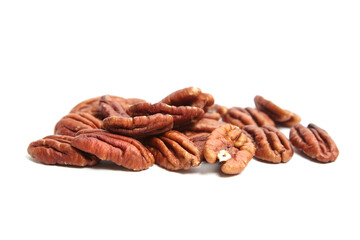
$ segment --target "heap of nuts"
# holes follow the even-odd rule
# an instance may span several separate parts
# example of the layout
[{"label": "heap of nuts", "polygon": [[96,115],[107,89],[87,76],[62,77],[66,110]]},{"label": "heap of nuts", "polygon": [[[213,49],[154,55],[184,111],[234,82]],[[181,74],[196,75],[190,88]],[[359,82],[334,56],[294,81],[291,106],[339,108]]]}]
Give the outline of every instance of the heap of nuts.
[{"label": "heap of nuts", "polygon": [[[218,163],[221,167],[221,171],[226,174],[238,174],[244,169],[253,157],[270,163],[284,163],[289,161],[294,153],[293,146],[311,158],[323,163],[335,161],[339,153],[337,146],[327,132],[314,124],[310,124],[306,127],[300,124],[301,118],[293,112],[283,109],[272,102],[260,96],[254,98],[256,108],[249,108],[233,107],[229,109],[215,103],[212,94],[204,93],[198,88],[190,87],[172,93],[156,103],[152,104],[144,100],[135,98],[125,98],[107,95],[86,100],[77,105],[55,125],[54,134],[31,143],[28,148],[28,153],[39,162],[46,164],[53,164],[79,166],[92,166],[97,164],[102,160],[111,161],[120,166],[136,171],[147,169],[155,163],[163,168],[174,171],[199,166],[203,160],[211,164]],[[291,127],[289,139],[276,128],[276,124],[287,127]]]}]

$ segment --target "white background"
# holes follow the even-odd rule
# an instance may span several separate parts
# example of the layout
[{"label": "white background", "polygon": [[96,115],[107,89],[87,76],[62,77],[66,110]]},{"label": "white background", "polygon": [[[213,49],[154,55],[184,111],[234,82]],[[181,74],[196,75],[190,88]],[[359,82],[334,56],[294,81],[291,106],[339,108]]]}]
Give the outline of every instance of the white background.
[{"label": "white background", "polygon": [[[0,58],[1,102],[0,239],[203,239],[207,238],[218,239],[359,239],[360,202],[359,191],[359,88],[355,85],[360,79],[360,8],[359,1],[125,1],[5,1],[0,1]],[[26,150],[29,143],[52,133],[56,122],[77,103],[88,98],[106,94],[142,98],[155,103],[171,92],[189,86],[195,86],[213,95],[217,103],[229,106],[254,107],[253,98],[258,94],[300,115],[304,125],[312,122],[327,130],[336,142],[340,151],[337,161],[329,164],[318,164],[297,154],[286,164],[266,164],[253,159],[241,174],[229,177],[221,175],[217,165],[203,164],[189,171],[171,172],[155,166],[140,172],[127,171],[110,163],[104,163],[92,168],[76,168],[42,165],[31,159]],[[285,128],[281,131],[287,135],[289,130]]]}]

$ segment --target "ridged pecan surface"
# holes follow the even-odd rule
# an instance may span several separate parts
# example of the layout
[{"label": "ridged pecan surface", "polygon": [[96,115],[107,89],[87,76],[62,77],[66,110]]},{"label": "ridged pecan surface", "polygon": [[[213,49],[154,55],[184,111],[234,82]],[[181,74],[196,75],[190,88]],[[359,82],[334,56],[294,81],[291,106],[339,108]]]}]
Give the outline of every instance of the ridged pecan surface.
[{"label": "ridged pecan surface", "polygon": [[102,126],[102,121],[90,114],[85,112],[80,112],[76,113],[70,113],[59,120],[55,127],[54,133],[58,135],[62,135],[75,136],[76,134],[79,130],[88,129],[100,129]]}]

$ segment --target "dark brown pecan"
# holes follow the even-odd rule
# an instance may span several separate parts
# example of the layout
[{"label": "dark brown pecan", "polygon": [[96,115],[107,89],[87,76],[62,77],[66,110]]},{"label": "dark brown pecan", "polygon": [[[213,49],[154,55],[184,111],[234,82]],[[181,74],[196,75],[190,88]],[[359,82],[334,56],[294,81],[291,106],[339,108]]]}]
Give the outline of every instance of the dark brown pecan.
[{"label": "dark brown pecan", "polygon": [[251,136],[254,143],[256,147],[255,157],[268,162],[277,163],[285,162],[289,161],[292,157],[294,152],[290,142],[285,135],[280,132],[279,130],[272,126],[266,125],[262,127],[258,127],[253,125],[248,125],[243,128],[244,132],[245,131]]},{"label": "dark brown pecan", "polygon": [[290,140],[293,145],[298,149],[303,152],[310,157],[324,163],[329,162],[335,161],[339,155],[339,151],[336,144],[326,131],[322,129],[314,124],[309,124],[307,128],[302,125],[298,123],[291,128],[290,133]]},{"label": "dark brown pecan", "polygon": [[227,113],[228,109],[227,107],[216,104],[215,104],[208,108],[203,117],[204,118],[208,118],[216,120],[219,120]]},{"label": "dark brown pecan", "polygon": [[[101,98],[99,106],[99,111],[100,115],[104,117],[103,124],[103,128],[111,132],[128,136],[135,137],[142,137],[159,134],[171,130],[173,127],[173,117],[167,114],[157,113],[131,117],[125,110],[117,101],[113,101],[111,97],[106,95]],[[129,107],[128,110],[133,106],[138,105],[136,104]]]},{"label": "dark brown pecan", "polygon": [[189,131],[202,132],[209,132],[209,133],[218,128],[229,123],[222,122],[212,119],[207,118],[203,118],[197,122],[190,125],[185,129]]},{"label": "dark brown pecan", "polygon": [[111,161],[118,165],[135,171],[147,169],[154,164],[154,158],[147,148],[143,146],[140,142],[132,138],[111,133],[105,131],[103,130],[96,129],[92,130],[85,130],[79,131],[76,137],[74,137],[70,144],[76,148],[94,155],[103,160]]},{"label": "dark brown pecan", "polygon": [[152,115],[158,113],[171,115],[173,119],[174,128],[180,128],[188,125],[199,120],[204,114],[204,110],[200,108],[196,107],[186,106],[171,106],[164,103],[158,103],[152,104],[147,102],[143,103],[135,104],[129,107],[128,113],[132,116]]},{"label": "dark brown pecan", "polygon": [[79,112],[77,113],[71,113],[65,116],[56,124],[55,128],[54,133],[58,135],[62,135],[75,136],[76,134],[79,130],[88,129],[100,129],[102,126],[102,121],[90,114],[85,112]]},{"label": "dark brown pecan", "polygon": [[221,167],[221,171],[226,174],[237,174],[241,172],[247,165],[254,155],[256,150],[254,145],[250,137],[243,131],[239,127],[229,124],[227,124],[216,129],[211,133],[206,142],[204,148],[204,156],[207,162],[214,164],[218,158],[220,163],[224,163]]},{"label": "dark brown pecan", "polygon": [[290,127],[301,121],[301,120],[300,116],[294,113],[287,110],[285,110],[281,108],[272,102],[268,100],[267,100],[261,96],[255,96],[254,100],[256,107],[259,111],[265,112],[271,119],[285,126]]},{"label": "dark brown pecan", "polygon": [[194,87],[189,87],[187,88],[181,89],[174,92],[170,94],[166,97],[159,102],[161,102],[169,105],[176,106],[192,106],[200,108],[206,108],[214,104],[214,99],[212,95],[207,93],[202,93],[201,89]]},{"label": "dark brown pecan", "polygon": [[99,159],[94,156],[87,153],[81,151],[71,146],[71,142],[74,138],[70,136],[60,135],[51,135],[41,139],[33,142],[29,145],[27,150],[31,157],[42,163],[47,164],[71,165],[76,166],[92,166],[98,163]]},{"label": "dark brown pecan", "polygon": [[158,136],[149,138],[147,141],[148,148],[152,153],[154,155],[156,164],[166,169],[171,170],[175,170],[188,169],[191,167],[197,167],[201,162],[201,154],[197,147],[185,135],[175,130],[171,130]]}]

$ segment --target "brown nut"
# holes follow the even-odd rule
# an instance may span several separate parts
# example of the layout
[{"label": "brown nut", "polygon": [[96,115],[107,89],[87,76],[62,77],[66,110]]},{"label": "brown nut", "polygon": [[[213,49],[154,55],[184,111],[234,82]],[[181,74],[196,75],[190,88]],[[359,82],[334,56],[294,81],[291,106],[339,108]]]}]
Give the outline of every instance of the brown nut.
[{"label": "brown nut", "polygon": [[193,87],[189,87],[187,88],[181,89],[174,92],[170,94],[166,97],[159,102],[161,102],[169,105],[176,106],[192,106],[200,108],[206,108],[214,104],[214,99],[212,95],[207,93],[202,93],[202,92],[199,88]]},{"label": "brown nut", "polygon": [[202,161],[203,157],[203,154],[205,143],[210,134],[209,132],[190,132],[188,131],[184,133],[189,139],[189,140],[193,142],[196,147],[197,147],[201,154],[200,158]]},{"label": "brown nut", "polygon": [[201,154],[197,147],[183,134],[175,130],[171,130],[158,136],[149,138],[147,141],[148,148],[152,153],[154,155],[156,164],[166,169],[171,170],[175,170],[188,169],[191,167],[197,167],[201,162]]},{"label": "brown nut", "polygon": [[33,142],[29,145],[27,150],[30,156],[40,162],[46,164],[72,165],[73,166],[92,166],[98,163],[99,159],[94,156],[87,153],[81,151],[71,146],[71,142],[74,138],[70,136],[60,135],[51,135],[41,139]]},{"label": "brown nut", "polygon": [[[159,134],[171,130],[173,127],[173,117],[167,114],[157,113],[150,115],[137,116],[131,117],[119,103],[115,101],[113,101],[111,97],[106,95],[101,98],[99,106],[99,111],[100,115],[104,117],[103,124],[103,128],[111,132],[123,135],[134,137],[142,137]],[[129,107],[129,109],[133,106],[138,105],[136,104]]]},{"label": "brown nut", "polygon": [[203,117],[204,118],[208,118],[216,120],[219,120],[227,113],[228,109],[227,107],[216,104],[210,106],[205,113]]},{"label": "brown nut", "polygon": [[223,122],[212,119],[207,118],[203,118],[197,122],[190,125],[185,129],[189,131],[200,132],[207,132],[211,133],[214,130],[224,125],[227,125],[228,123]]},{"label": "brown nut", "polygon": [[56,125],[55,128],[54,133],[57,135],[62,135],[75,136],[76,134],[79,130],[88,129],[100,129],[102,126],[102,121],[90,114],[85,112],[79,112],[77,113],[70,113],[62,118]]},{"label": "brown nut", "polygon": [[290,127],[301,121],[301,120],[300,116],[294,113],[287,110],[285,110],[276,105],[272,102],[258,95],[254,99],[255,104],[257,109],[260,111],[264,112],[273,120],[285,126]]},{"label": "brown nut", "polygon": [[239,127],[229,124],[227,124],[218,128],[211,133],[206,142],[204,148],[204,156],[207,162],[214,164],[218,158],[220,163],[224,163],[221,167],[221,171],[226,174],[237,174],[242,172],[254,155],[256,150],[254,145],[250,137],[243,131]]},{"label": "brown nut", "polygon": [[251,136],[254,143],[256,147],[255,157],[262,160],[269,162],[275,163],[288,162],[292,157],[294,152],[290,142],[285,135],[280,132],[279,130],[272,126],[266,125],[262,127],[258,127],[253,125],[248,125],[243,128],[244,132],[245,131]]},{"label": "brown nut", "polygon": [[223,121],[230,123],[239,127],[242,128],[247,125],[263,126],[267,124],[268,125],[275,126],[275,124],[265,113],[253,108],[248,108],[250,107],[244,108],[246,109],[239,107],[233,107],[228,110],[227,114],[223,117]]},{"label": "brown nut", "polygon": [[314,124],[309,124],[307,128],[302,125],[298,123],[291,128],[290,133],[290,140],[293,145],[299,150],[303,152],[310,157],[324,163],[329,162],[335,161],[339,155],[339,151],[336,144],[326,131],[322,129]]},{"label": "brown nut", "polygon": [[[85,112],[90,114],[98,118],[102,119],[102,118],[99,112],[99,106],[102,95],[98,97],[96,97],[88,99],[76,105],[70,112],[71,113]],[[128,98],[128,99],[117,96],[109,96],[111,97],[113,101],[115,101],[119,104],[126,110],[128,106],[138,103],[142,102],[146,101],[141,99],[135,98]]]},{"label": "brown nut", "polygon": [[199,120],[204,114],[204,110],[200,108],[196,107],[186,106],[171,106],[164,103],[157,103],[153,104],[146,102],[144,103],[135,104],[129,107],[128,111],[129,115],[136,117],[136,116],[149,115],[157,114],[158,113],[171,115],[173,119],[174,128],[180,128],[188,125]]},{"label": "brown nut", "polygon": [[91,130],[85,130],[79,131],[76,137],[74,137],[70,144],[76,148],[94,155],[103,160],[111,161],[118,165],[135,171],[147,169],[154,164],[154,158],[147,148],[143,146],[140,142],[132,138],[111,133],[102,130],[96,129]]}]

